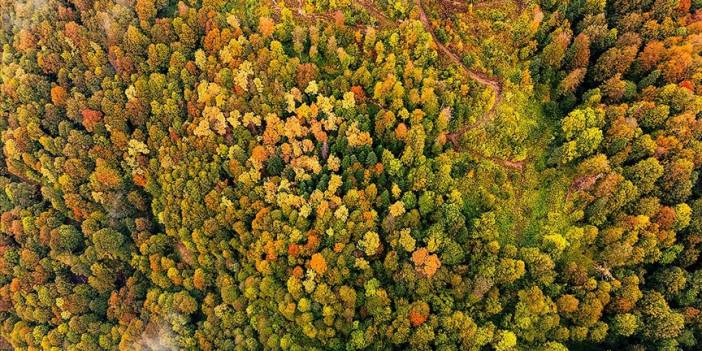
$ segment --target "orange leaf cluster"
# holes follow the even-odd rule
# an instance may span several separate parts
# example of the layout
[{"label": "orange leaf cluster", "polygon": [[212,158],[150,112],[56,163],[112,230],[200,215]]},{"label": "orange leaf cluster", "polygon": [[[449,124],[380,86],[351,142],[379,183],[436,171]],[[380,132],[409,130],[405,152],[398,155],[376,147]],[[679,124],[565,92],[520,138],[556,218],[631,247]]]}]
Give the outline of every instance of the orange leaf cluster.
[{"label": "orange leaf cluster", "polygon": [[51,99],[53,104],[57,106],[64,106],[67,95],[66,89],[60,86],[55,86],[51,88]]},{"label": "orange leaf cluster", "polygon": [[410,310],[409,315],[410,322],[413,327],[417,327],[421,325],[426,321],[428,317],[430,312],[430,308],[428,304],[422,300],[418,302],[414,303]]},{"label": "orange leaf cluster", "polygon": [[316,272],[320,274],[323,274],[327,269],[327,265],[326,261],[323,256],[319,253],[315,253],[311,258],[310,263],[310,267]]},{"label": "orange leaf cluster", "polygon": [[395,130],[395,134],[396,138],[400,140],[404,140],[407,136],[408,132],[408,130],[405,124],[403,123],[398,124],[398,125]]},{"label": "orange leaf cluster", "polygon": [[101,185],[106,188],[111,189],[118,187],[121,183],[121,179],[118,172],[114,169],[110,168],[104,160],[98,159],[96,163],[95,173],[94,171],[95,180]]},{"label": "orange leaf cluster", "polygon": [[92,132],[97,124],[101,121],[102,117],[102,113],[100,111],[96,111],[91,109],[85,109],[81,111],[82,119],[83,117],[82,123],[87,130]]},{"label": "orange leaf cluster", "polygon": [[272,19],[265,17],[261,17],[259,21],[259,32],[263,34],[263,36],[267,38],[271,36],[273,34],[275,25],[274,21]]},{"label": "orange leaf cluster", "polygon": [[434,275],[441,266],[441,262],[436,254],[430,254],[426,248],[420,248],[413,252],[412,256],[412,260],[415,265],[415,269],[420,273],[430,278],[434,276]]}]

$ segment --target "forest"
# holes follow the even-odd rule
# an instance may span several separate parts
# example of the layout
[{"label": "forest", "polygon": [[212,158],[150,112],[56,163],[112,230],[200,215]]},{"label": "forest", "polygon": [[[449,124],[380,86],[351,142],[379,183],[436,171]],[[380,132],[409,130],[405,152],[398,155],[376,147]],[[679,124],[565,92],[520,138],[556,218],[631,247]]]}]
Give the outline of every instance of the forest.
[{"label": "forest", "polygon": [[0,0],[0,317],[0,350],[96,351],[247,350],[632,351],[702,350],[702,0]]}]

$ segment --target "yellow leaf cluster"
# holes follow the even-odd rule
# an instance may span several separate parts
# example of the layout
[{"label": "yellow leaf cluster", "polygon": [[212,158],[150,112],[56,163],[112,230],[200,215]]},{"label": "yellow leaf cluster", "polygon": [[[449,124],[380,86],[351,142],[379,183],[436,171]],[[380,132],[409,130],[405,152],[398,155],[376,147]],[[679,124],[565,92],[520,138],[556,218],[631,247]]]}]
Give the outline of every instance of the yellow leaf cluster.
[{"label": "yellow leaf cluster", "polygon": [[404,203],[400,201],[397,201],[389,207],[389,211],[391,215],[391,216],[396,217],[400,216],[405,213],[405,210]]},{"label": "yellow leaf cluster", "polygon": [[358,147],[366,145],[372,145],[372,138],[368,132],[361,132],[358,128],[358,124],[354,122],[348,130],[347,129],[346,135],[348,142],[351,147]]}]

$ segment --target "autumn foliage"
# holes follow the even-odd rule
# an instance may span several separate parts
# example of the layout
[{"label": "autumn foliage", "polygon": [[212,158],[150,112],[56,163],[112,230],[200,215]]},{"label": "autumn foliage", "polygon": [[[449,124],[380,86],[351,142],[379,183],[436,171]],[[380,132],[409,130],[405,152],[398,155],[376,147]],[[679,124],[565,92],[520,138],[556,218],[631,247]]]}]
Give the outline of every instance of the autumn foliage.
[{"label": "autumn foliage", "polygon": [[0,0],[0,325],[0,350],[490,350],[503,351],[624,350],[698,350],[702,348],[702,99],[702,1],[330,1]]}]

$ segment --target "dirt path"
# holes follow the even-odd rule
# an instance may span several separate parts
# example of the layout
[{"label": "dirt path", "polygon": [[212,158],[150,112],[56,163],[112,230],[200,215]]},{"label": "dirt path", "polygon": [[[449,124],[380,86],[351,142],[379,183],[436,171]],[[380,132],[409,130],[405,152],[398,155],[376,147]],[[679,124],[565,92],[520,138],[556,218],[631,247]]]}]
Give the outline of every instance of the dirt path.
[{"label": "dirt path", "polygon": [[[494,119],[497,106],[501,103],[503,96],[503,87],[500,81],[494,78],[489,77],[485,74],[468,68],[463,63],[458,56],[439,41],[427,16],[422,5],[421,0],[415,0],[415,4],[419,10],[420,20],[424,26],[426,31],[430,33],[437,48],[472,79],[483,85],[492,89],[495,97],[491,107],[484,113],[480,116],[476,122],[464,126],[458,130],[446,136],[452,143],[457,150],[460,144],[460,138],[467,132],[475,128],[481,127]],[[513,169],[520,172],[523,172],[525,164],[524,160],[517,161],[492,157],[488,157],[471,153],[479,158],[487,159],[504,167]]]},{"label": "dirt path", "polygon": [[[495,99],[491,107],[474,123],[463,127],[459,130],[449,135],[449,140],[456,141],[466,132],[470,130],[481,126],[489,122],[493,119],[497,107],[502,100],[502,85],[500,81],[494,78],[489,77],[485,74],[466,67],[458,56],[439,41],[429,20],[424,10],[421,0],[415,0],[415,5],[419,9],[420,20],[426,30],[432,37],[436,47],[464,72],[467,76],[481,84],[492,89],[495,96]],[[366,0],[356,0],[357,3],[376,18],[379,22],[381,26],[389,26],[398,25],[394,21],[386,16],[373,4]],[[454,0],[450,3],[456,3]]]},{"label": "dirt path", "polygon": [[373,16],[377,19],[381,26],[386,26],[384,27],[392,26],[396,24],[393,20],[389,18],[373,4],[365,0],[355,0],[360,5]]},{"label": "dirt path", "polygon": [[[463,126],[458,130],[448,134],[447,137],[454,146],[454,149],[458,150],[460,145],[460,139],[465,133],[473,129],[481,127],[490,122],[494,119],[497,107],[501,102],[503,98],[503,88],[502,84],[498,79],[490,77],[484,73],[468,68],[455,53],[440,42],[424,10],[421,0],[414,0],[419,11],[420,21],[431,36],[438,50],[446,56],[466,74],[470,78],[492,90],[495,97],[493,102],[489,109],[478,118],[474,123]],[[356,0],[356,3],[363,8],[378,21],[379,26],[384,27],[394,27],[398,25],[394,20],[388,17],[370,1],[366,0]],[[480,155],[473,155],[477,158],[487,159],[500,165],[521,172],[524,170],[525,162],[502,159]],[[307,21],[318,19],[329,20],[334,20],[334,16],[330,14],[307,14],[302,11],[302,4],[300,0],[297,6],[293,6],[292,9],[297,8],[293,11],[293,15]],[[281,12],[276,0],[273,0],[274,7],[277,13]],[[367,29],[367,26],[359,26],[354,27],[362,27]]]},{"label": "dirt path", "polygon": [[502,167],[511,169],[519,173],[523,173],[525,169],[526,160],[515,161],[507,159],[503,159],[495,157],[486,156],[479,152],[475,150],[461,150],[462,152],[466,152],[472,157],[476,159],[483,160],[487,160],[499,165]]},{"label": "dirt path", "polygon": [[[494,117],[495,111],[502,99],[502,85],[497,79],[488,77],[486,74],[470,69],[463,64],[458,56],[439,41],[429,20],[424,10],[421,0],[415,0],[415,4],[419,10],[420,20],[424,26],[426,31],[430,33],[437,48],[464,72],[467,76],[481,84],[492,89],[495,95],[495,100],[490,108],[474,123],[463,127],[459,130],[449,135],[449,140],[458,140],[467,131],[481,126],[491,121]],[[364,8],[367,11],[377,20],[382,27],[391,27],[397,25],[393,20],[389,18],[379,9],[373,4],[366,0],[356,0],[357,4]],[[297,17],[306,20],[320,19],[334,21],[334,16],[330,14],[307,14],[302,11],[302,4],[299,3],[296,10],[292,13]],[[280,8],[275,0],[273,0],[274,7],[278,13]]]},{"label": "dirt path", "polygon": [[495,95],[495,99],[491,107],[475,122],[465,126],[449,135],[448,137],[457,147],[457,143],[465,132],[483,125],[493,120],[495,112],[502,99],[502,84],[496,79],[488,77],[486,74],[472,70],[465,66],[458,56],[439,41],[429,20],[424,10],[421,0],[415,0],[415,4],[419,11],[420,20],[424,26],[426,31],[430,33],[437,48],[472,79],[483,85],[492,89]]},{"label": "dirt path", "polygon": [[[301,2],[295,6],[289,7],[285,0],[281,1],[286,5],[286,8],[290,9],[292,16],[304,22],[311,23],[315,22],[317,20],[324,21],[328,21],[334,23],[336,22],[336,20],[333,13],[322,13],[308,14],[304,12],[302,6]],[[279,20],[281,14],[281,8],[277,0],[272,0],[273,9]]]},{"label": "dirt path", "polygon": [[[443,7],[448,9],[454,12],[467,12],[471,10],[476,10],[482,8],[492,8],[503,5],[509,2],[505,0],[489,1],[482,1],[477,3],[469,4],[462,1],[456,0],[439,0]],[[518,6],[520,10],[524,10],[524,5],[523,1],[516,1]]]}]

